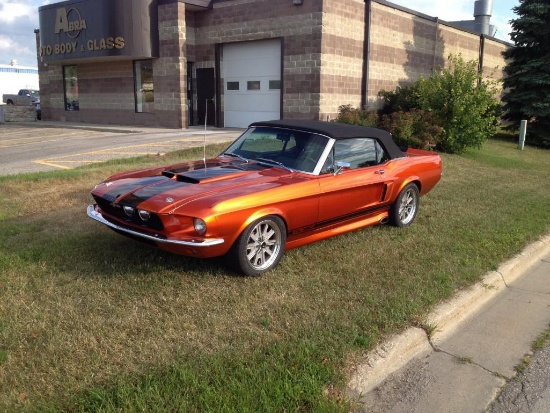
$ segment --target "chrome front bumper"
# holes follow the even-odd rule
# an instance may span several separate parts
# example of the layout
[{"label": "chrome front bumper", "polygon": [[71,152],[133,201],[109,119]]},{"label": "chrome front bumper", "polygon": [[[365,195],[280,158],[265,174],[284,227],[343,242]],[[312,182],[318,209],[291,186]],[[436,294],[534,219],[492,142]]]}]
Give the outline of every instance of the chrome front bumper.
[{"label": "chrome front bumper", "polygon": [[87,208],[87,215],[91,218],[111,228],[131,235],[153,241],[159,243],[170,244],[193,247],[209,247],[219,245],[224,243],[224,239],[216,239],[192,240],[188,241],[164,239],[159,236],[148,235],[120,226],[109,221],[104,218],[101,213],[97,212],[94,205],[89,205]]}]

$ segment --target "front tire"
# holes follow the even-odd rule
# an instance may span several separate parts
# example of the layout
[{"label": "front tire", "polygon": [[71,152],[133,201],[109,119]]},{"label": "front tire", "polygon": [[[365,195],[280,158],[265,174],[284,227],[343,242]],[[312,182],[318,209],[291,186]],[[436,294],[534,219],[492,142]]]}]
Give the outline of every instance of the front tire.
[{"label": "front tire", "polygon": [[276,216],[266,216],[255,221],[246,228],[237,239],[229,252],[229,257],[233,266],[248,276],[259,276],[275,267],[280,260],[283,254],[286,241],[286,228],[282,219]]},{"label": "front tire", "polygon": [[391,224],[398,227],[405,227],[410,225],[416,217],[419,207],[419,201],[420,199],[419,190],[416,184],[410,183],[401,191],[392,207],[391,207],[389,216]]}]

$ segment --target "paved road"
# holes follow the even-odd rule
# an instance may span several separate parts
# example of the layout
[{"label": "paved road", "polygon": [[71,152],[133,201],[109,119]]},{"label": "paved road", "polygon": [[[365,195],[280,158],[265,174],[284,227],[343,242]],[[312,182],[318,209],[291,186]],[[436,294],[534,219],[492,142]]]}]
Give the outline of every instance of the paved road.
[{"label": "paved road", "polygon": [[[550,324],[550,234],[524,249],[521,253],[500,265],[496,271],[489,272],[475,286],[461,291],[452,299],[439,305],[425,318],[427,326],[435,326],[429,337],[424,330],[414,327],[384,343],[368,354],[358,366],[348,385],[350,394],[359,396],[358,411],[373,413],[473,413],[477,412],[506,413],[550,413],[550,353],[537,354],[532,372],[516,381],[515,369],[530,351],[533,342]],[[507,388],[501,397],[502,401],[494,402],[503,388]]]},{"label": "paved road", "polygon": [[206,131],[200,127],[184,130],[131,127],[77,125],[52,122],[37,122],[33,123],[9,123],[0,125],[0,175],[67,169],[81,165],[110,159],[164,153],[181,149],[210,143],[227,142],[234,140],[243,131],[236,129],[224,129],[210,128]]},{"label": "paved road", "polygon": [[550,341],[542,350],[535,352],[527,369],[522,372],[515,378],[509,381],[498,397],[488,410],[491,413],[546,413],[550,412]]}]

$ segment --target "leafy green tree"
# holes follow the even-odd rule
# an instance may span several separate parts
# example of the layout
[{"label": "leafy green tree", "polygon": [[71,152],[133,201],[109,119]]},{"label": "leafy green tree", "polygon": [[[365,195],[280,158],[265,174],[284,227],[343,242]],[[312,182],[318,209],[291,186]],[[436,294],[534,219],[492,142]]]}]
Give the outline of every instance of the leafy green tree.
[{"label": "leafy green tree", "polygon": [[416,88],[420,108],[425,111],[434,113],[437,124],[443,128],[443,138],[437,143],[437,149],[449,153],[461,153],[468,147],[480,147],[486,139],[495,135],[500,111],[500,104],[496,97],[499,91],[498,85],[496,81],[482,79],[482,75],[477,71],[477,61],[465,62],[460,55],[456,56],[451,55],[449,67],[438,72],[434,72],[429,78],[420,77]]},{"label": "leafy green tree", "polygon": [[508,61],[505,70],[504,86],[508,93],[503,97],[505,114],[503,118],[512,122],[511,127],[518,128],[520,120],[525,119],[529,121],[527,141],[530,143],[539,145],[550,146],[550,0],[519,0],[519,6],[512,8],[519,17],[511,21],[512,29],[511,38],[515,45],[502,53]]}]

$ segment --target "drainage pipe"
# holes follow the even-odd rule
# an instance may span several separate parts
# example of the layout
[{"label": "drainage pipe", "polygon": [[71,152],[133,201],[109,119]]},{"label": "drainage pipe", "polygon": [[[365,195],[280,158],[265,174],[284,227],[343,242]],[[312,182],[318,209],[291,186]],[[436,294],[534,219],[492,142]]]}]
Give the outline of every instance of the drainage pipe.
[{"label": "drainage pipe", "polygon": [[479,75],[478,82],[478,86],[480,86],[482,81],[483,71],[484,60],[485,46],[485,35],[481,33],[480,37],[479,58],[478,72],[480,76]]},{"label": "drainage pipe", "polygon": [[365,0],[365,26],[364,35],[363,58],[363,73],[361,89],[361,108],[366,109],[368,102],[368,95],[369,91],[368,87],[369,79],[370,51],[371,23],[372,0]]}]

